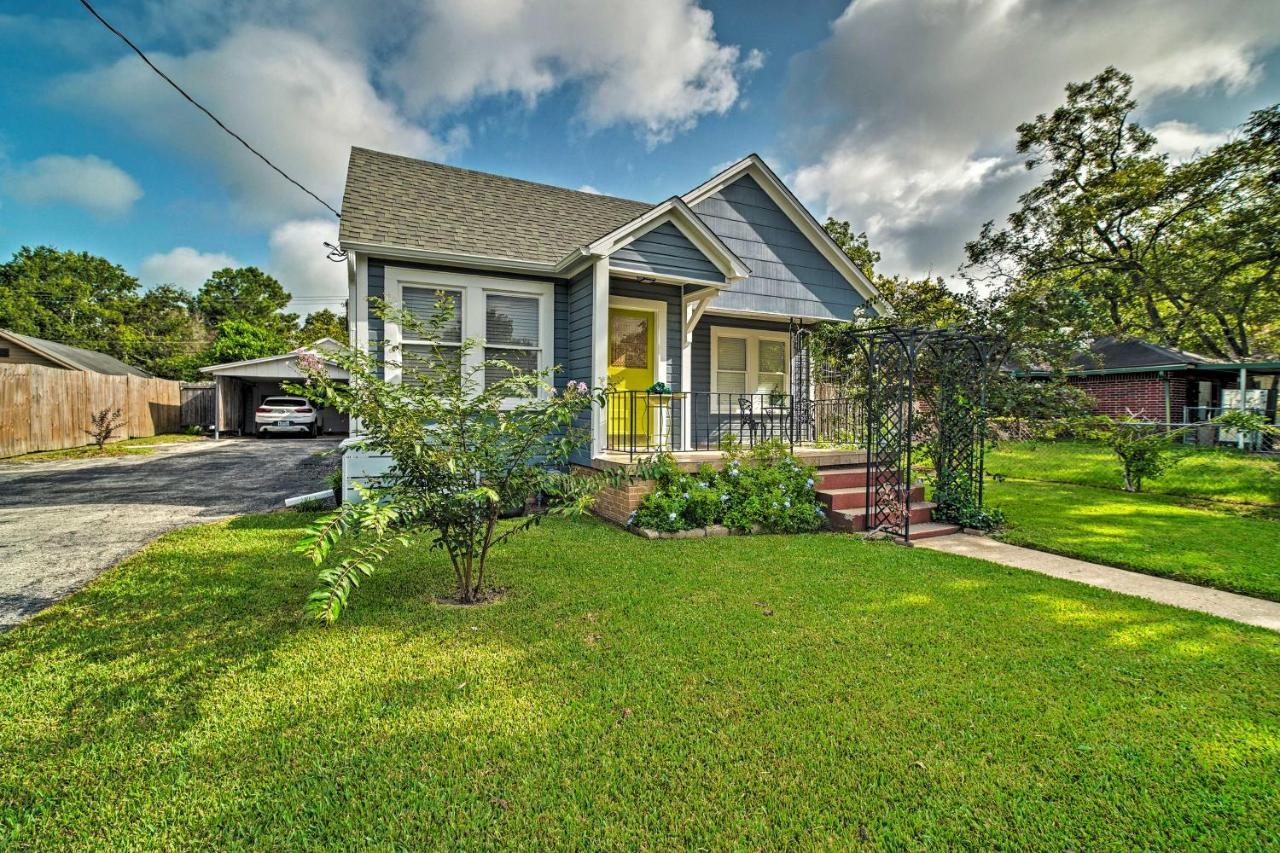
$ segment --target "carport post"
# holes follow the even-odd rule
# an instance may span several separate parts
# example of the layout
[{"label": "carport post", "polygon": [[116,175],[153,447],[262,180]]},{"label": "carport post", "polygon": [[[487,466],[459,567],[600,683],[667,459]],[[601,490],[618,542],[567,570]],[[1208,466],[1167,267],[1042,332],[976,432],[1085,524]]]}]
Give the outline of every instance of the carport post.
[{"label": "carport post", "polygon": [[[1246,411],[1246,399],[1245,401],[1247,378],[1247,368],[1242,366],[1239,370],[1239,376],[1238,380],[1239,392],[1238,408],[1242,413]],[[1237,441],[1239,449],[1243,450],[1245,447],[1245,435],[1243,431],[1238,431]]]},{"label": "carport post", "polygon": [[215,376],[215,411],[214,440],[220,440],[220,430],[222,410],[222,386],[221,377]]}]

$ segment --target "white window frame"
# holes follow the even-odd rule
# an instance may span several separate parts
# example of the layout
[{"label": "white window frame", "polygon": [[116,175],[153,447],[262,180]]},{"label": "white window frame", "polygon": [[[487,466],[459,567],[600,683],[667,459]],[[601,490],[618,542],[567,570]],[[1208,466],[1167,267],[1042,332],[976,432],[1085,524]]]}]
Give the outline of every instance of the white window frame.
[{"label": "white window frame", "polygon": [[790,394],[791,366],[790,333],[785,332],[750,329],[722,326],[712,326],[710,330],[711,340],[710,346],[711,350],[710,357],[711,366],[710,387],[712,394],[722,394],[718,387],[719,365],[718,361],[719,341],[721,337],[746,339],[747,359],[746,396],[753,396],[758,393],[755,389],[759,387],[759,344],[761,340],[780,341],[784,347],[783,394]]},{"label": "white window frame", "polygon": [[[385,270],[385,301],[394,306],[403,306],[403,291],[406,286],[461,292],[461,340],[474,339],[478,344],[468,354],[463,367],[469,371],[480,367],[484,361],[487,298],[488,294],[538,297],[539,303],[539,347],[538,370],[548,370],[554,363],[554,286],[551,282],[388,266]],[[400,324],[388,320],[385,324],[384,334],[387,351],[395,353],[398,361],[402,356],[402,344],[429,344],[433,342],[404,337]],[[399,382],[402,378],[400,367],[387,364],[385,370],[386,381]],[[504,401],[511,406],[522,401],[516,397]],[[495,343],[494,348],[510,348]]]}]

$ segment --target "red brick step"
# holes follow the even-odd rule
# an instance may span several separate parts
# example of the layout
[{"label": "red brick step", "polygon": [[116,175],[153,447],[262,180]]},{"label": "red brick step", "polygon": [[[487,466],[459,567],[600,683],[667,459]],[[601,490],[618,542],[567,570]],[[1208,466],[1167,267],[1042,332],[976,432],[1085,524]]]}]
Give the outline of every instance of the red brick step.
[{"label": "red brick step", "polygon": [[[855,532],[866,531],[868,521],[868,509],[864,506],[833,511],[829,516],[829,522],[834,529]],[[910,506],[909,512],[912,528],[912,536],[915,536],[917,525],[925,525],[932,522],[932,512],[936,505],[931,502],[913,502]]]},{"label": "red brick step", "polygon": [[[819,488],[818,497],[826,506],[828,510],[842,510],[866,506],[867,491],[865,486],[848,488]],[[924,485],[916,485],[910,491],[909,501],[913,502],[924,501]]]}]

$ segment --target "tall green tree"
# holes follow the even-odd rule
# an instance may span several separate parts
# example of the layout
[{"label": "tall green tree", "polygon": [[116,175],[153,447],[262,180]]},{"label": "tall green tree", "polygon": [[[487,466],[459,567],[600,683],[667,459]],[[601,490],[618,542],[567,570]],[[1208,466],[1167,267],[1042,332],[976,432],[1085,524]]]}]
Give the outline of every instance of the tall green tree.
[{"label": "tall green tree", "polygon": [[297,328],[298,315],[284,312],[292,297],[277,280],[254,266],[236,268],[226,268],[215,271],[201,287],[196,297],[196,307],[206,323],[215,328],[230,320],[243,321],[285,337],[291,336]]},{"label": "tall green tree", "polygon": [[326,337],[331,338],[341,343],[346,343],[348,338],[346,319],[329,309],[323,309],[307,315],[300,330],[295,334],[295,340],[298,345],[307,345]]},{"label": "tall green tree", "polygon": [[200,355],[203,364],[218,364],[253,359],[282,354],[291,350],[291,340],[279,331],[239,319],[229,319],[218,325],[216,340]]},{"label": "tall green tree", "polygon": [[0,266],[0,327],[53,341],[100,351],[127,360],[127,316],[139,286],[139,282],[119,265],[85,252],[62,251],[50,246],[20,248],[11,259]]},{"label": "tall green tree", "polygon": [[873,248],[865,232],[854,232],[849,222],[828,217],[824,227],[833,240],[873,283],[881,295],[894,311],[894,323],[902,326],[943,327],[967,323],[972,320],[975,308],[973,295],[950,289],[941,277],[913,279],[900,276],[886,276],[877,271],[876,266],[881,261],[881,253]]},{"label": "tall green tree", "polygon": [[1042,173],[1041,182],[1023,194],[1003,229],[987,222],[977,239],[968,244],[966,274],[993,287],[1005,302],[1078,309],[1069,292],[1080,295],[1088,311],[1061,319],[1061,326],[1082,321],[1091,333],[1138,336],[1223,357],[1245,358],[1278,347],[1273,319],[1280,310],[1280,243],[1274,236],[1280,232],[1280,117],[1275,107],[1253,114],[1235,140],[1180,165],[1155,151],[1156,137],[1131,119],[1137,107],[1130,77],[1110,67],[1090,81],[1068,85],[1065,104],[1018,127],[1018,151],[1026,156],[1026,168]]},{"label": "tall green tree", "polygon": [[214,340],[214,332],[205,325],[194,308],[194,295],[174,285],[164,284],[152,288],[131,302],[125,311],[126,327],[122,342],[129,356],[125,360],[161,377],[188,380],[197,378],[196,369],[206,362],[199,356]]}]

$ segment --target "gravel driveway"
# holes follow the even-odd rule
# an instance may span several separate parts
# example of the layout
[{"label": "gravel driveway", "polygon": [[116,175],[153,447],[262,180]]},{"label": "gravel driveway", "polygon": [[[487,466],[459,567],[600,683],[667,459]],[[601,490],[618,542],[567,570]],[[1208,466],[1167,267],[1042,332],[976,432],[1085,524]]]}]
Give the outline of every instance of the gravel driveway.
[{"label": "gravel driveway", "polygon": [[325,489],[324,476],[336,463],[336,457],[317,457],[316,453],[336,447],[337,439],[231,439],[157,447],[154,454],[87,461],[81,460],[32,463],[0,463],[0,632],[83,586],[97,574],[135,552],[160,533],[182,526],[281,506],[285,497]]}]

